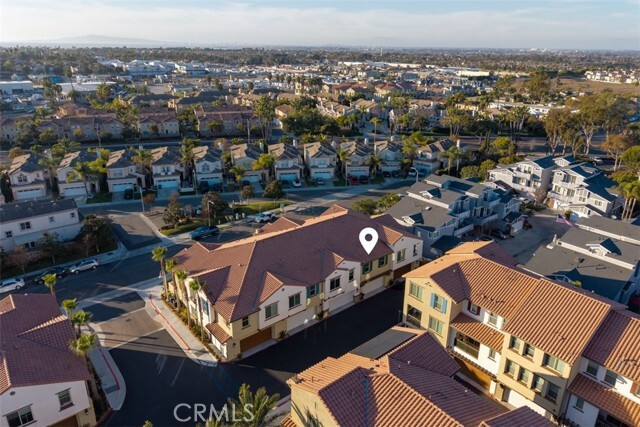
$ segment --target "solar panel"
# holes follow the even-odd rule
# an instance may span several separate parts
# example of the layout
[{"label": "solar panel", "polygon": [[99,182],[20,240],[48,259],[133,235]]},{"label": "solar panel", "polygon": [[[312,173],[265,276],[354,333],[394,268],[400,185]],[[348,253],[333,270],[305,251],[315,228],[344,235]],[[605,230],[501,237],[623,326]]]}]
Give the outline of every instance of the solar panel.
[{"label": "solar panel", "polygon": [[372,359],[377,359],[415,336],[416,334],[412,332],[389,329],[371,340],[354,349],[351,353],[354,354]]}]

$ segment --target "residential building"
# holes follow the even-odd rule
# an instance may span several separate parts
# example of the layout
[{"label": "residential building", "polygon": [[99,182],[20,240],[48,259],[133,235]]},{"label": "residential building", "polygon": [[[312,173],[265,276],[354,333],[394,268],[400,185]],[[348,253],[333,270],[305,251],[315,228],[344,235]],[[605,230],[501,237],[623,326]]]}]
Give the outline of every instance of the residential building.
[{"label": "residential building", "polygon": [[[303,222],[282,218],[262,228],[260,232],[251,237],[219,245],[198,243],[177,254],[178,268],[189,273],[188,281],[198,278],[202,284],[202,289],[196,296],[187,287],[189,305],[194,317],[202,320],[213,346],[227,359],[234,359],[249,350],[310,325],[386,288],[403,273],[418,265],[422,251],[420,239],[400,229],[389,216],[373,218],[334,205],[321,216]],[[378,233],[380,239],[369,255],[359,243],[359,232],[366,227],[373,227]],[[202,312],[198,314],[196,300],[200,300]]]},{"label": "residential building", "polygon": [[255,163],[264,152],[260,146],[255,144],[245,144],[232,145],[230,148],[233,166],[238,166],[244,169],[243,180],[251,182],[258,182],[266,180],[267,173],[264,169],[252,170]]},{"label": "residential building", "polygon": [[268,146],[269,153],[275,157],[275,180],[286,180],[301,179],[304,165],[301,155],[298,148],[298,144],[297,140],[294,140],[293,144],[277,143],[279,144],[272,144]]},{"label": "residential building", "polygon": [[69,241],[74,239],[79,233],[83,225],[83,218],[80,214],[73,198],[56,200],[38,200],[18,202],[0,205],[0,223],[2,231],[0,233],[0,246],[7,252],[13,250],[16,246],[23,245],[28,249],[35,248],[45,232],[56,233],[61,241]]},{"label": "residential building", "polygon": [[416,155],[412,165],[414,167],[420,172],[424,174],[428,174],[433,173],[442,167],[441,156],[445,152],[451,147],[456,146],[454,142],[447,139],[443,139],[423,146],[417,147],[416,151]]},{"label": "residential building", "polygon": [[12,159],[10,167],[6,172],[9,178],[12,193],[15,201],[19,201],[43,197],[47,195],[47,187],[46,180],[49,176],[49,171],[44,169],[39,163],[40,156],[32,153],[28,153],[16,157]]},{"label": "residential building", "polygon": [[554,209],[560,209],[564,211],[571,211],[571,216],[573,220],[594,215],[601,216],[609,216],[618,212],[622,205],[623,199],[617,190],[613,190],[617,183],[603,175],[602,170],[588,163],[579,163],[559,168],[554,171],[550,190],[548,196],[550,203]]},{"label": "residential building", "polygon": [[136,165],[132,162],[132,158],[135,154],[129,150],[123,149],[119,150],[111,151],[106,166],[107,181],[109,192],[115,193],[119,192],[123,192],[128,189],[134,189],[136,186],[143,187],[144,174],[138,172]]},{"label": "residential building", "polygon": [[195,111],[197,122],[197,132],[201,135],[207,136],[236,135],[243,135],[247,133],[247,126],[254,127],[259,125],[258,120],[253,114],[253,110],[250,107],[240,106],[219,107],[200,105]]},{"label": "residential building", "polygon": [[152,178],[154,186],[158,189],[171,190],[179,188],[183,178],[180,171],[182,159],[179,147],[173,146],[165,146],[152,149],[151,152],[153,159],[151,166]]},{"label": "residential building", "polygon": [[[620,221],[608,220],[603,227],[584,226],[573,227],[560,237],[556,237],[549,245],[538,248],[524,268],[557,280],[576,285],[603,296],[626,304],[640,286],[640,273],[638,269],[640,258],[640,245],[632,236],[639,234],[640,226],[627,223],[618,229],[608,230],[607,224]],[[623,239],[614,234],[627,228],[631,236]]]},{"label": "residential building", "polygon": [[379,154],[382,161],[380,171],[395,172],[399,172],[402,167],[403,158],[402,145],[392,141],[384,140],[382,141],[378,141],[373,144],[374,148],[374,152]]},{"label": "residential building", "polygon": [[552,423],[528,408],[509,410],[498,405],[489,398],[478,394],[454,378],[460,367],[429,332],[395,326],[339,358],[328,357],[286,381],[291,389],[291,412],[281,425],[285,427],[301,427],[310,425],[373,426],[420,426],[429,427],[478,426],[487,427],[507,426],[552,427]]},{"label": "residential building", "polygon": [[309,177],[312,179],[320,178],[325,179],[333,179],[335,175],[335,170],[337,161],[335,148],[331,145],[320,142],[316,142],[303,145],[304,155],[304,161],[309,173]]},{"label": "residential building", "polygon": [[640,224],[636,221],[632,223],[624,221],[620,221],[604,217],[596,216],[591,216],[593,217],[582,218],[574,224],[578,227],[578,228],[597,233],[597,234],[613,238],[617,240],[631,243],[640,246]]},{"label": "residential building", "polygon": [[558,166],[554,160],[553,155],[539,158],[528,158],[514,164],[508,165],[499,165],[489,172],[489,180],[493,182],[500,182],[505,183],[515,190],[523,192],[533,199],[540,203],[544,200],[553,176],[553,172]]},{"label": "residential building", "polygon": [[205,182],[210,186],[217,185],[221,185],[223,182],[223,171],[221,157],[221,151],[208,145],[202,145],[193,149],[195,168],[196,181],[199,185]]},{"label": "residential building", "polygon": [[75,174],[72,169],[78,164],[89,162],[96,160],[97,153],[91,153],[85,150],[78,151],[67,153],[60,163],[57,170],[57,176],[59,195],[63,197],[79,197],[84,196],[88,193],[95,193],[97,188],[97,184],[92,181],[90,176],[85,180]]},{"label": "residential building", "polygon": [[4,379],[0,384],[0,405],[1,411],[0,426],[7,427],[30,425],[52,426],[57,425],[80,426],[96,424],[95,414],[87,383],[92,380],[84,357],[73,354],[69,348],[69,341],[76,338],[76,333],[69,319],[62,314],[54,296],[47,294],[16,295],[7,296],[0,301],[0,333],[2,337],[2,362],[0,366],[0,376]]},{"label": "residential building", "polygon": [[607,317],[624,311],[624,305],[575,286],[553,281],[518,268],[517,261],[494,242],[472,242],[463,244],[451,250],[444,256],[404,275],[407,281],[403,311],[407,323],[415,327],[428,330],[460,362],[462,375],[484,388],[495,398],[516,407],[526,406],[546,417],[557,421],[565,417],[572,389],[583,366],[582,358],[589,353],[589,348],[602,342],[599,330]]},{"label": "residential building", "polygon": [[373,152],[372,146],[370,146],[367,139],[363,142],[350,141],[341,143],[339,143],[337,151],[344,150],[348,153],[349,157],[346,163],[346,175],[359,177],[362,176],[369,176],[371,171],[368,162],[369,158]]},{"label": "residential building", "polygon": [[180,137],[180,124],[175,112],[171,112],[163,111],[164,112],[153,113],[141,112],[137,123],[136,124],[138,133],[141,138],[165,138]]}]

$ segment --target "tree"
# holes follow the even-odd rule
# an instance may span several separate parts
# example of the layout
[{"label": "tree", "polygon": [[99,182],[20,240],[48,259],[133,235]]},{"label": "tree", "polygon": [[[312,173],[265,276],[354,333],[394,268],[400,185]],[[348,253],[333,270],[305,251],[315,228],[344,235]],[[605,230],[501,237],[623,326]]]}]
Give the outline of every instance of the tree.
[{"label": "tree", "polygon": [[229,206],[228,202],[223,199],[219,192],[208,191],[202,198],[201,201],[201,207],[203,212],[206,212],[208,218],[212,215],[210,211],[211,209],[215,215],[222,214]]},{"label": "tree", "polygon": [[447,160],[447,173],[450,174],[450,170],[453,163],[454,162],[458,163],[456,169],[458,173],[459,171],[460,161],[463,155],[463,154],[460,148],[456,146],[452,146],[446,151],[441,154],[440,157]]},{"label": "tree", "polygon": [[205,328],[203,323],[202,314],[201,299],[199,293],[203,286],[198,277],[196,277],[191,280],[189,285],[191,292],[195,299],[198,312],[198,317],[200,326],[201,336],[201,340],[205,341],[204,334]]},{"label": "tree", "polygon": [[46,288],[50,290],[51,294],[55,297],[55,287],[57,283],[57,275],[54,273],[50,274],[47,274],[43,276],[42,277],[43,283]]},{"label": "tree", "polygon": [[61,158],[57,157],[43,157],[38,160],[38,164],[46,170],[48,171],[50,184],[52,190],[54,190],[55,186],[57,170],[61,162]]},{"label": "tree", "polygon": [[81,311],[74,312],[71,317],[71,322],[76,326],[77,330],[77,335],[81,337],[82,331],[82,327],[89,324],[91,321],[93,314],[83,310],[79,310]]},{"label": "tree", "polygon": [[370,121],[374,126],[374,143],[376,138],[377,132],[377,126],[382,123],[382,120],[376,117],[373,117]]},{"label": "tree", "polygon": [[232,408],[236,408],[236,412],[240,408],[250,411],[251,417],[247,416],[246,419],[251,421],[242,422],[242,425],[248,427],[266,427],[270,421],[268,417],[270,413],[275,407],[280,398],[279,394],[267,395],[265,387],[260,387],[255,394],[250,391],[250,386],[246,384],[242,384],[239,391],[237,400],[229,398],[228,401]]},{"label": "tree", "polygon": [[156,137],[158,137],[160,132],[159,128],[157,124],[153,124],[149,126],[149,128],[150,132]]},{"label": "tree", "polygon": [[280,199],[285,197],[285,192],[282,185],[282,181],[275,180],[270,182],[265,188],[263,196],[264,198],[275,199]]},{"label": "tree", "polygon": [[275,103],[269,96],[265,95],[252,104],[254,115],[259,119],[259,123],[263,139],[268,142],[271,136],[271,130],[273,122],[275,118]]},{"label": "tree", "polygon": [[398,194],[394,193],[387,193],[378,200],[377,205],[377,209],[380,211],[386,211],[402,199]]},{"label": "tree", "polygon": [[250,185],[245,185],[247,186],[243,186],[240,192],[240,197],[246,201],[247,203],[250,198],[254,196],[254,191],[252,186]]},{"label": "tree", "polygon": [[535,102],[539,102],[547,98],[550,88],[550,81],[549,74],[542,70],[538,70],[531,73],[528,80],[525,85],[530,99]]},{"label": "tree", "polygon": [[43,92],[51,110],[57,110],[58,102],[58,96],[62,93],[62,89],[60,85],[54,83],[49,77],[45,77],[42,81]]},{"label": "tree", "polygon": [[75,299],[66,299],[62,301],[62,306],[66,313],[69,318],[71,318],[71,317],[77,308],[77,298],[73,298]]},{"label": "tree", "polygon": [[[171,258],[165,261],[165,276],[167,272],[168,273],[172,276],[172,280],[171,280],[174,287],[175,293],[177,296],[177,290],[175,289],[176,285],[176,283],[174,275],[177,265],[178,262],[176,258]],[[168,295],[166,293],[164,297],[168,299]]]},{"label": "tree", "polygon": [[[69,349],[76,355],[84,358],[91,373],[93,373],[93,369],[88,356],[95,346],[97,339],[96,333],[83,333],[76,339],[69,341]],[[92,396],[97,397],[99,394],[92,374],[92,378],[89,381]]]},{"label": "tree", "polygon": [[467,125],[470,121],[470,117],[461,109],[453,106],[446,109],[445,113],[445,117],[441,118],[441,124],[449,127],[450,131],[450,137],[460,134],[460,130]]},{"label": "tree", "polygon": [[14,159],[25,154],[24,150],[20,147],[14,147],[9,151],[8,156],[10,159]]},{"label": "tree", "polygon": [[413,165],[413,160],[415,159],[417,152],[417,148],[413,141],[407,139],[403,143],[402,149],[402,153],[405,158],[407,162],[410,169]]},{"label": "tree", "polygon": [[341,175],[346,179],[347,175],[347,166],[350,161],[350,154],[348,150],[344,149],[341,149],[336,152],[337,167]]},{"label": "tree", "polygon": [[634,144],[634,146],[627,148],[622,154],[621,158],[622,162],[629,170],[632,173],[640,178],[640,146]]},{"label": "tree", "polygon": [[207,122],[206,128],[208,132],[212,134],[216,134],[222,132],[224,128],[224,127],[223,123],[217,120],[213,120],[208,123]]},{"label": "tree", "polygon": [[71,169],[71,171],[67,174],[66,181],[67,183],[71,182],[75,180],[79,180],[83,181],[85,192],[88,197],[89,191],[87,185],[89,177],[92,172],[89,162],[77,161]]},{"label": "tree", "polygon": [[99,248],[106,248],[115,243],[115,239],[109,225],[106,221],[104,217],[101,217],[94,214],[86,214],[84,224],[79,235],[80,240],[85,239],[85,236],[92,236],[90,240],[91,244],[95,242],[95,249],[98,253],[102,250]]},{"label": "tree", "polygon": [[480,175],[481,173],[480,179],[482,180],[486,179],[487,175],[490,171],[496,167],[496,162],[490,159],[488,159],[483,161],[480,165]]},{"label": "tree", "polygon": [[[176,293],[180,288],[180,291],[185,298],[187,295],[185,286],[185,282],[188,276],[184,270],[177,270],[175,274],[176,282]],[[187,311],[187,316],[189,320],[190,318],[190,308],[188,303],[185,304]],[[181,309],[181,302],[180,298],[177,298],[178,306],[179,313]],[[190,320],[188,322],[190,326]]]},{"label": "tree", "polygon": [[363,214],[370,216],[375,214],[377,210],[377,204],[374,200],[370,199],[363,199],[353,202],[352,209]]},{"label": "tree", "polygon": [[617,171],[619,166],[620,166],[622,153],[632,144],[628,136],[624,134],[613,134],[609,135],[605,142],[603,143],[601,148],[607,152],[614,159],[613,172]]},{"label": "tree", "polygon": [[51,258],[53,264],[56,265],[56,255],[59,255],[63,248],[62,244],[60,242],[58,233],[52,232],[44,231],[42,237],[38,240],[37,245],[42,254]]},{"label": "tree", "polygon": [[473,166],[466,166],[461,169],[460,173],[460,177],[464,179],[472,178],[476,178],[480,179],[481,175],[481,170],[479,166],[471,165]]},{"label": "tree", "polygon": [[66,154],[80,150],[80,143],[71,140],[66,138],[63,138],[53,145],[51,152],[52,156],[58,158],[62,159]]},{"label": "tree", "polygon": [[96,88],[96,98],[99,102],[103,104],[107,103],[110,99],[112,95],[112,91],[110,86],[105,83],[100,83]]},{"label": "tree", "polygon": [[181,204],[177,201],[171,201],[168,205],[163,214],[163,222],[171,228],[175,228],[181,222],[184,217],[182,208]]},{"label": "tree", "polygon": [[233,165],[229,170],[229,171],[235,178],[236,182],[241,182],[245,172],[247,170],[237,165]]},{"label": "tree", "polygon": [[268,175],[269,180],[273,175],[273,170],[275,163],[275,156],[272,154],[261,154],[257,160],[253,164],[252,169],[255,171],[262,170],[266,170]]},{"label": "tree", "polygon": [[181,149],[181,161],[185,168],[185,173],[187,181],[195,187],[197,184],[194,173],[195,169],[195,155],[193,149],[200,145],[200,140],[191,138],[184,138],[182,142]]},{"label": "tree", "polygon": [[366,161],[366,163],[369,167],[369,172],[375,176],[376,176],[380,167],[384,164],[384,161],[379,152],[375,152],[370,154]]},{"label": "tree", "polygon": [[19,268],[24,275],[26,272],[26,267],[36,258],[36,254],[33,252],[28,250],[23,246],[16,246],[12,251],[7,253],[6,258],[8,264]]},{"label": "tree", "polygon": [[53,145],[57,140],[57,136],[51,128],[46,128],[39,134],[38,139],[42,144],[47,145]]},{"label": "tree", "polygon": [[153,156],[151,151],[143,149],[133,149],[135,155],[130,159],[133,163],[141,168],[142,172],[145,176],[145,189],[153,184],[151,174],[152,176],[152,171],[151,167],[153,160]]},{"label": "tree", "polygon": [[511,140],[507,137],[497,137],[493,142],[493,148],[502,156],[506,155],[509,151],[512,144]]},{"label": "tree", "polygon": [[152,259],[160,264],[160,268],[163,281],[163,286],[165,298],[168,296],[168,290],[166,274],[164,266],[164,261],[168,251],[167,247],[160,246],[156,246],[152,251]]}]

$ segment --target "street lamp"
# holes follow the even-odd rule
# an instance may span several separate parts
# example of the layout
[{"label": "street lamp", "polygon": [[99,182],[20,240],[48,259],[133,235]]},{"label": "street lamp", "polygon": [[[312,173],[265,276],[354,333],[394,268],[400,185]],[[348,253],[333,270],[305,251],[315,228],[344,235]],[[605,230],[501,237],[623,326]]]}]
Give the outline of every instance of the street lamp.
[{"label": "street lamp", "polygon": [[419,174],[419,170],[418,172],[417,168],[413,167],[412,166],[410,170],[412,170],[416,172],[416,183],[418,182]]},{"label": "street lamp", "polygon": [[139,186],[138,188],[140,193],[140,197],[142,206],[142,211],[144,214],[145,210],[144,201],[143,197],[142,188]]}]

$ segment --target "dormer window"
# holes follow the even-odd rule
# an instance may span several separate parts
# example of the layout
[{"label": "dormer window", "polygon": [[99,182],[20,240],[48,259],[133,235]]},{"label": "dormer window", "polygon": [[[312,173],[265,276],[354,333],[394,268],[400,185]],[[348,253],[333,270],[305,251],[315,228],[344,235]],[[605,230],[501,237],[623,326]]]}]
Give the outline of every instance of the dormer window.
[{"label": "dormer window", "polygon": [[27,178],[26,175],[22,174],[18,175],[18,179],[17,177],[19,183],[25,183],[27,182]]},{"label": "dormer window", "polygon": [[209,172],[210,170],[210,165],[208,163],[204,163],[201,168],[201,171],[204,172]]}]

